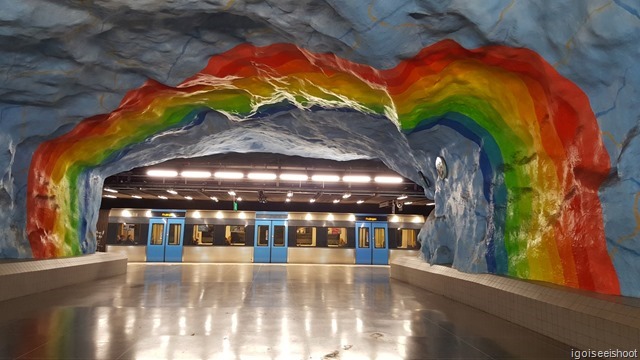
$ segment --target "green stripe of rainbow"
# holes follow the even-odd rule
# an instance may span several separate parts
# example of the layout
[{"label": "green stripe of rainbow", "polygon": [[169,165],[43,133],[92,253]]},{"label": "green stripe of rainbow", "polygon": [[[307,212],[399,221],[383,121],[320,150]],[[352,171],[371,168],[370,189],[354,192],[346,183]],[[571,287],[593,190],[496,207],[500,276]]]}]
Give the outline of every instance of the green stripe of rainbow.
[{"label": "green stripe of rainbow", "polygon": [[[586,96],[577,86],[560,75],[534,51],[497,46],[466,50],[448,39],[426,48],[411,59],[399,63],[394,69],[381,70],[350,62],[331,54],[316,54],[289,44],[276,44],[260,48],[245,44],[212,58],[202,71],[174,88],[151,81],[126,95],[119,108],[111,113],[84,120],[69,133],[42,144],[33,156],[28,186],[28,234],[34,258],[79,255],[83,250],[80,244],[87,226],[81,220],[85,211],[78,195],[83,193],[81,178],[87,170],[105,163],[124,148],[165,130],[186,125],[200,112],[214,109],[237,119],[249,119],[283,101],[298,107],[347,108],[388,117],[409,133],[445,117],[479,136],[489,136],[497,148],[486,152],[494,175],[503,165],[528,156],[528,161],[509,167],[503,174],[507,194],[506,213],[497,222],[504,224],[495,244],[506,257],[487,257],[498,263],[489,266],[510,275],[614,294],[619,294],[618,279],[606,249],[602,213],[597,191],[609,169],[609,160],[599,134],[599,128]],[[523,188],[530,188],[530,193],[519,191],[520,196],[511,196]]]}]

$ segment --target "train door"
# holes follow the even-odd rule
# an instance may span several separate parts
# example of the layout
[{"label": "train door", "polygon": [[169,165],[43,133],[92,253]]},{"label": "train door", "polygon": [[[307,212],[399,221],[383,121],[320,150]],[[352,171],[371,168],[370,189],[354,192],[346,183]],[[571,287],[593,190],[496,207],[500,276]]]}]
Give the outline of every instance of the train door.
[{"label": "train door", "polygon": [[254,263],[287,263],[287,222],[284,220],[256,220],[255,226]]},{"label": "train door", "polygon": [[147,262],[181,262],[182,258],[185,220],[182,218],[150,218],[148,241],[147,246]]},{"label": "train door", "polygon": [[387,237],[388,227],[386,222],[356,222],[356,264],[388,265],[389,254]]}]

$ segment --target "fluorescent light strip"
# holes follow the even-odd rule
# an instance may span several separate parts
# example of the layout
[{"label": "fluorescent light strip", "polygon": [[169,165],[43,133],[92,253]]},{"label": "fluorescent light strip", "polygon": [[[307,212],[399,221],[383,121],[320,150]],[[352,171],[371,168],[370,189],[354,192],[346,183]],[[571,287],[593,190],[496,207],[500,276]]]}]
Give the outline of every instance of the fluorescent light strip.
[{"label": "fluorescent light strip", "polygon": [[402,196],[397,197],[397,200],[403,200],[408,198],[408,196],[404,195],[400,195]]},{"label": "fluorescent light strip", "polygon": [[205,171],[182,171],[180,175],[183,177],[188,178],[208,178],[212,176],[211,172]]},{"label": "fluorescent light strip", "polygon": [[278,176],[274,173],[261,173],[255,172],[257,173],[250,173],[246,176],[252,180],[275,180]]},{"label": "fluorescent light strip", "polygon": [[365,202],[364,200],[359,200],[355,203],[360,204],[361,204]]},{"label": "fluorescent light strip", "polygon": [[118,193],[118,191],[114,189],[108,188],[104,188],[104,191],[114,193]]},{"label": "fluorescent light strip", "polygon": [[187,200],[192,200],[194,199],[190,196],[185,196],[183,197]]},{"label": "fluorescent light strip", "polygon": [[142,199],[142,197],[137,195],[131,195],[132,198],[138,199]]},{"label": "fluorescent light strip", "polygon": [[110,198],[117,198],[117,196],[111,195],[103,195],[103,197]]},{"label": "fluorescent light strip", "polygon": [[305,174],[284,173],[283,173],[279,175],[279,179],[281,180],[290,181],[307,181],[309,177]]},{"label": "fluorescent light strip", "polygon": [[404,202],[404,205],[410,205],[414,203],[411,201],[407,201],[409,202]]},{"label": "fluorescent light strip", "polygon": [[165,200],[168,199],[166,196],[159,195],[158,198]]},{"label": "fluorescent light strip", "polygon": [[340,199],[334,199],[333,202],[335,204],[339,203],[340,201]]},{"label": "fluorescent light strip", "polygon": [[244,177],[244,174],[241,172],[230,172],[220,171],[214,173],[214,177],[216,178],[227,179],[240,179]]},{"label": "fluorescent light strip", "polygon": [[178,172],[173,170],[162,170],[159,169],[155,170],[148,170],[147,173],[148,176],[159,177],[176,177],[178,174]]},{"label": "fluorescent light strip", "polygon": [[178,193],[177,191],[170,189],[165,191],[167,191],[167,192],[173,195],[177,195]]},{"label": "fluorescent light strip", "polygon": [[434,206],[435,204],[435,202],[429,202],[431,203],[426,203],[426,206]]},{"label": "fluorescent light strip", "polygon": [[337,175],[319,174],[317,174],[312,176],[312,180],[314,181],[321,182],[339,182],[341,178]]},{"label": "fluorescent light strip", "polygon": [[360,183],[367,183],[371,181],[371,177],[370,176],[352,175],[345,175],[347,176],[343,176],[342,180],[345,182]]},{"label": "fluorescent light strip", "polygon": [[216,202],[218,202],[219,201],[217,197],[213,196],[211,197],[210,198],[210,199]]},{"label": "fluorescent light strip", "polygon": [[373,179],[376,183],[395,184],[402,183],[403,181],[404,180],[400,177],[392,176],[377,176]]}]

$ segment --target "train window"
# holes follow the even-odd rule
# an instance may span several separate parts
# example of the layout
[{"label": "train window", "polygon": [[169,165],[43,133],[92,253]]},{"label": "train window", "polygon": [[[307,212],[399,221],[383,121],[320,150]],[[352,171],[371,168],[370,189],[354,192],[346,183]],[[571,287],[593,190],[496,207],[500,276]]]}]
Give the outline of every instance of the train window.
[{"label": "train window", "polygon": [[193,227],[192,245],[212,245],[214,237],[214,227],[210,225],[197,225]]},{"label": "train window", "polygon": [[269,229],[269,225],[259,225],[258,228],[258,246],[268,246]]},{"label": "train window", "polygon": [[168,239],[167,244],[170,245],[180,245],[182,226],[181,224],[170,224],[169,227]]},{"label": "train window", "polygon": [[329,247],[347,247],[347,232],[346,228],[328,228],[328,232],[327,237]]},{"label": "train window", "polygon": [[383,228],[375,227],[374,230],[374,247],[377,248],[385,248],[386,246],[386,242],[385,229]]},{"label": "train window", "polygon": [[358,229],[359,247],[362,248],[368,248],[369,246],[369,227],[361,227],[359,228]]},{"label": "train window", "polygon": [[316,227],[298,227],[296,231],[296,246],[316,246]]},{"label": "train window", "polygon": [[399,249],[419,249],[419,243],[417,242],[416,229],[398,229],[398,233],[397,240]]},{"label": "train window", "polygon": [[140,240],[140,227],[136,224],[120,223],[118,227],[118,234],[116,244],[125,245],[134,245],[142,242]]},{"label": "train window", "polygon": [[[240,225],[236,226],[225,226],[225,245],[245,245],[245,226]],[[258,233],[265,236],[264,241],[267,241],[265,244],[260,244],[260,238],[258,246],[265,246],[268,244],[268,228],[267,233],[265,234]]]},{"label": "train window", "polygon": [[274,230],[273,228],[274,235],[274,239],[273,246],[278,247],[283,247],[285,243],[285,228],[284,226],[274,225]]},{"label": "train window", "polygon": [[164,224],[157,223],[153,223],[155,224],[152,224],[151,235],[151,244],[154,245],[162,245],[163,243]]}]

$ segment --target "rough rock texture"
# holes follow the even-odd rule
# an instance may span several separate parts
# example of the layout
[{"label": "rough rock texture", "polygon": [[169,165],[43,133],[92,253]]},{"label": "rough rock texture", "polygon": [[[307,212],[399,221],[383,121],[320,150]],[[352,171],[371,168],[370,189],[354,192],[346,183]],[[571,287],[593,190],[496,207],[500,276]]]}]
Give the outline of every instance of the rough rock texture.
[{"label": "rough rock texture", "polygon": [[[30,0],[15,2],[0,0],[0,132],[0,257],[33,257],[27,234],[27,183],[33,153],[45,142],[67,133],[85,118],[115,110],[127,91],[140,87],[148,78],[173,87],[202,69],[210,58],[245,42],[259,46],[286,42],[317,53],[332,53],[346,60],[387,70],[443,39],[452,39],[467,49],[495,45],[531,49],[587,95],[611,165],[606,181],[593,185],[601,171],[579,165],[588,161],[576,153],[565,154],[578,193],[598,192],[603,216],[595,224],[604,228],[607,249],[621,294],[640,296],[640,167],[639,112],[636,104],[640,82],[640,7],[630,0],[573,2],[459,1],[241,1],[56,1]],[[92,238],[102,179],[114,172],[179,156],[187,157],[227,151],[269,151],[328,158],[380,157],[391,167],[426,186],[427,196],[436,199],[436,209],[420,236],[428,261],[453,263],[456,268],[467,271],[484,271],[544,280],[603,292],[618,293],[598,286],[598,274],[610,271],[587,259],[562,256],[553,263],[554,254],[541,256],[538,245],[549,242],[545,230],[575,206],[573,192],[549,195],[543,187],[509,183],[511,171],[521,171],[532,177],[550,170],[533,164],[546,164],[538,152],[525,149],[488,170],[480,166],[490,146],[457,128],[441,124],[403,134],[379,117],[349,112],[292,110],[287,113],[240,123],[230,122],[216,113],[207,114],[197,125],[163,132],[119,154],[122,161],[107,163],[82,177],[84,185],[79,186],[84,212],[76,214],[85,228],[79,251],[90,252],[96,247]],[[528,224],[517,228],[495,219],[512,216],[509,204],[542,203]],[[591,219],[579,219],[576,226],[561,229],[581,242],[597,231],[587,225]],[[508,242],[524,227],[541,236],[528,239],[524,249]],[[450,177],[438,181],[433,164],[438,154],[448,161]],[[598,148],[597,142],[583,143],[580,130],[573,137],[575,149]],[[179,154],[165,151],[164,141],[187,144]],[[361,138],[353,143],[351,123],[357,125]],[[569,276],[572,270],[579,274],[584,266],[589,279]],[[490,88],[497,80],[487,77],[485,87]],[[507,187],[509,192],[501,199],[500,189]],[[503,258],[505,266],[490,265]],[[535,273],[537,267],[555,271]],[[558,253],[563,254],[563,242],[558,242]],[[450,84],[464,86],[466,80]],[[497,261],[487,258],[489,252]]]}]

